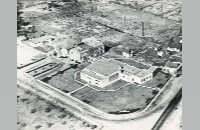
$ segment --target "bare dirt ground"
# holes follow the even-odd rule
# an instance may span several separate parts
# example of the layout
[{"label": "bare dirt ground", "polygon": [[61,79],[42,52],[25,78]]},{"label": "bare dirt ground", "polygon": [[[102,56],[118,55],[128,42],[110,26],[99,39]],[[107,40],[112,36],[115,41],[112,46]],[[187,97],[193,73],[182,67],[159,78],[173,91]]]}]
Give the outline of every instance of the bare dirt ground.
[{"label": "bare dirt ground", "polygon": [[89,130],[96,129],[96,125],[92,125],[87,122],[83,121],[76,117],[65,109],[49,102],[42,98],[18,86],[17,91],[17,114],[18,112],[17,121],[17,130],[37,130],[35,129],[42,130]]},{"label": "bare dirt ground", "polygon": [[177,106],[176,108],[169,116],[162,127],[161,126],[160,130],[182,130],[182,100]]},{"label": "bare dirt ground", "polygon": [[44,54],[28,46],[25,46],[21,44],[18,44],[17,47],[17,66],[20,67],[33,63],[46,57]]},{"label": "bare dirt ground", "polygon": [[[62,8],[55,11],[44,11],[39,13],[34,11],[24,11],[22,15],[25,20],[35,27],[36,32],[32,33],[28,33],[29,41],[35,43],[37,42],[37,38],[45,35],[48,36],[52,36],[58,40],[54,40],[52,46],[52,42],[43,44],[39,47],[37,49],[45,51],[48,51],[49,49],[63,41],[56,38],[58,37],[63,38],[69,38],[65,44],[70,43],[70,39],[72,40],[77,38],[84,38],[93,36],[100,39],[104,42],[108,42],[106,41],[117,43],[122,42],[128,38],[126,33],[135,35],[136,36],[141,36],[141,23],[143,20],[145,27],[145,36],[154,38],[159,41],[164,41],[174,35],[176,35],[179,30],[180,24],[176,22],[155,15],[151,13],[142,11],[135,8],[143,8],[151,6],[154,8],[153,3],[163,3],[163,1],[137,1],[137,0],[124,2],[117,4],[111,0],[107,1],[94,1],[94,5],[98,9],[91,12],[91,4],[87,1],[79,1],[78,7],[72,4],[66,3]],[[74,13],[70,16],[69,16],[71,8],[78,13]],[[133,7],[128,4],[134,4],[135,1],[137,4]],[[170,11],[174,9],[173,7],[167,7]]]}]

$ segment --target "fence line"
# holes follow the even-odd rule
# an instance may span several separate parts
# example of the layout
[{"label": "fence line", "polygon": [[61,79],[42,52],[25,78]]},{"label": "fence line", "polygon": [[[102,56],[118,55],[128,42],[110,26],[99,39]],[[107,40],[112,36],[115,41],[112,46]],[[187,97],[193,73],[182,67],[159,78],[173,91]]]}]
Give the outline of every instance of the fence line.
[{"label": "fence line", "polygon": [[[78,109],[82,111],[83,110],[90,114],[91,115],[106,119],[107,120],[126,120],[135,118],[145,113],[146,109],[147,111],[151,105],[156,99],[160,94],[163,91],[160,91],[148,105],[143,110],[133,113],[122,115],[115,115],[104,112],[94,107],[83,102],[67,93],[65,93],[62,91],[46,83],[39,80],[35,79],[31,76],[27,74],[20,72],[18,72],[18,79],[21,79],[21,81],[26,82],[30,85],[30,84],[34,83],[35,87],[39,87],[38,88],[46,93],[51,95],[63,101],[67,104],[72,105],[70,102],[74,103],[72,104],[77,106],[74,107],[78,107]],[[171,79],[170,79],[161,90],[164,90],[168,83]],[[63,98],[65,100],[62,100]],[[60,99],[61,97],[62,99]]]}]

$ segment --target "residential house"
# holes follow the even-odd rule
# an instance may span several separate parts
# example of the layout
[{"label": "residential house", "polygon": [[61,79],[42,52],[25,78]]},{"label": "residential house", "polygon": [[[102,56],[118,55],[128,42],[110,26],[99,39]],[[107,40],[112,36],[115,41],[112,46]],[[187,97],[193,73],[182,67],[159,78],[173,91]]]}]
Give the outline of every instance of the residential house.
[{"label": "residential house", "polygon": [[152,79],[153,77],[153,73],[157,68],[153,66],[146,66],[136,62],[132,60],[126,59],[118,59],[116,60],[112,59],[108,59],[105,58],[101,59],[88,66],[82,70],[80,75],[81,79],[87,82],[88,84],[95,85],[102,88],[118,80],[124,80],[128,82],[141,84],[146,82]]},{"label": "residential house", "polygon": [[174,42],[174,40],[170,40],[172,41],[168,44],[167,50],[170,51],[174,52],[178,52],[182,51],[182,44],[181,44],[178,42]]},{"label": "residential house", "polygon": [[158,51],[157,54],[158,56],[163,57],[164,53],[163,51]]},{"label": "residential house", "polygon": [[146,45],[147,48],[152,49],[156,51],[160,51],[162,47],[161,45],[151,42],[148,42]]},{"label": "residential house", "polygon": [[67,49],[69,53],[69,58],[72,60],[79,62],[90,61],[88,60],[93,59],[90,57],[97,57],[103,54],[104,52],[105,54],[105,48],[103,44],[104,43],[102,43],[93,37],[89,38],[83,39],[81,43],[80,44],[76,44],[72,47],[68,48]]},{"label": "residential house", "polygon": [[163,71],[168,73],[172,74],[172,75],[176,73],[177,71],[181,66],[181,64],[177,63],[167,62],[165,68],[164,66]]},{"label": "residential house", "polygon": [[169,59],[169,60],[171,63],[175,63],[182,64],[182,57],[176,56],[171,56]]},{"label": "residential house", "polygon": [[105,48],[103,44],[95,38],[93,37],[84,39],[79,43],[75,43],[67,45],[56,50],[57,53],[59,57],[68,57],[73,61],[80,62],[89,61],[91,59],[95,60],[94,59],[94,57],[97,57],[105,53]]},{"label": "residential house", "polygon": [[132,57],[138,52],[137,49],[123,49],[122,51],[122,55],[125,57],[130,58],[128,57]]}]

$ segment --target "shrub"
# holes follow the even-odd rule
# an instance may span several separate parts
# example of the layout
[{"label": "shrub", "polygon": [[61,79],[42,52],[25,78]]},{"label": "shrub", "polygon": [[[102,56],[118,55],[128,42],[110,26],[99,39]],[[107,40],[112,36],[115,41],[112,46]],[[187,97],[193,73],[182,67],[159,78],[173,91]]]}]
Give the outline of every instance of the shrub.
[{"label": "shrub", "polygon": [[65,121],[61,124],[65,125],[67,122]]},{"label": "shrub", "polygon": [[82,101],[88,104],[91,102],[87,100],[84,100]]},{"label": "shrub", "polygon": [[158,84],[157,86],[158,88],[162,88],[164,84]]},{"label": "shrub", "polygon": [[54,125],[53,123],[48,123],[48,127],[50,127]]},{"label": "shrub", "polygon": [[22,127],[26,127],[27,124],[26,123],[22,123],[21,126]]},{"label": "shrub", "polygon": [[60,111],[61,112],[65,112],[65,108],[60,108],[59,112]]},{"label": "shrub", "polygon": [[38,111],[36,109],[32,109],[30,113],[32,113],[33,114],[34,113]]},{"label": "shrub", "polygon": [[47,107],[46,109],[45,107],[45,112],[47,112],[47,113],[51,111],[51,108]]},{"label": "shrub", "polygon": [[93,129],[97,128],[97,125],[91,125],[91,129]]},{"label": "shrub", "polygon": [[25,102],[29,100],[30,99],[24,98],[20,100],[23,102]]},{"label": "shrub", "polygon": [[68,93],[70,92],[67,90],[62,90],[63,92]]},{"label": "shrub", "polygon": [[63,115],[58,116],[58,118],[62,119],[66,117],[66,114],[61,114]]},{"label": "shrub", "polygon": [[154,95],[156,95],[158,92],[159,91],[153,90],[152,93]]},{"label": "shrub", "polygon": [[35,125],[35,129],[38,129],[42,127],[41,125],[37,125],[36,127]]}]

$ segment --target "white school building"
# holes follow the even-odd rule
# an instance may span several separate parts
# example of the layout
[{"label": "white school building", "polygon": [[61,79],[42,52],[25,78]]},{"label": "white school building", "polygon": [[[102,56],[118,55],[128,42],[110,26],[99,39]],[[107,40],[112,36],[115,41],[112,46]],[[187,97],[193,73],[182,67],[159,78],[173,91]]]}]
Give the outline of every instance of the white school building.
[{"label": "white school building", "polygon": [[102,88],[118,80],[124,80],[128,82],[141,84],[146,82],[152,79],[153,77],[153,73],[157,68],[158,67],[151,66],[147,66],[129,59],[119,59],[115,60],[113,59],[109,59],[103,58],[105,59],[101,59],[88,66],[82,70],[80,75],[81,79],[85,81],[89,84],[97,86]]}]

